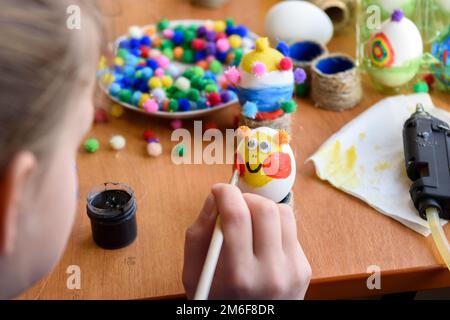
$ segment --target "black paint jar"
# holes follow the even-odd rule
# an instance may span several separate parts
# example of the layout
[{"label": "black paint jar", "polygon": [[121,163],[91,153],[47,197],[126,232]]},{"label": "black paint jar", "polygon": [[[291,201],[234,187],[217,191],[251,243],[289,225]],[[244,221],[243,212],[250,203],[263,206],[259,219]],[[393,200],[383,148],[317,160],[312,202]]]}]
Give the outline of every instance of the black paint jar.
[{"label": "black paint jar", "polygon": [[136,199],[133,191],[127,184],[108,182],[94,188],[89,193],[87,197],[87,213],[90,218],[93,238],[96,244],[101,247],[107,249],[116,249],[124,247],[132,243],[135,239],[137,235],[136,212],[137,208],[136,203]]}]

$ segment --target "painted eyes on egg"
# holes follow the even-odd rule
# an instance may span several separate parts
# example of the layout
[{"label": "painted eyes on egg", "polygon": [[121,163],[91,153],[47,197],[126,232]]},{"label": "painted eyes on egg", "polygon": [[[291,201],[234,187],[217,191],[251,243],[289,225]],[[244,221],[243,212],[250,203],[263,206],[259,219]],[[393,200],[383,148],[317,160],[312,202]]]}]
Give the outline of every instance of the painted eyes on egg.
[{"label": "painted eyes on egg", "polygon": [[271,151],[271,146],[267,141],[263,141],[259,144],[259,148],[262,152],[267,153]]},{"label": "painted eyes on egg", "polygon": [[258,144],[256,139],[251,139],[247,142],[247,146],[249,150],[254,150],[257,146]]}]

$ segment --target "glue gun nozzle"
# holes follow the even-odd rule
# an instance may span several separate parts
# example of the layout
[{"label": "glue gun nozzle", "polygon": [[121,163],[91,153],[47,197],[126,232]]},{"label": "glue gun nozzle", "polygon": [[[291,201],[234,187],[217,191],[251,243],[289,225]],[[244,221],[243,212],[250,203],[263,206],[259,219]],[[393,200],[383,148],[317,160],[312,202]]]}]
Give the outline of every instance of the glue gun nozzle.
[{"label": "glue gun nozzle", "polygon": [[420,103],[419,102],[416,106],[416,112],[419,113],[425,113],[423,105]]}]

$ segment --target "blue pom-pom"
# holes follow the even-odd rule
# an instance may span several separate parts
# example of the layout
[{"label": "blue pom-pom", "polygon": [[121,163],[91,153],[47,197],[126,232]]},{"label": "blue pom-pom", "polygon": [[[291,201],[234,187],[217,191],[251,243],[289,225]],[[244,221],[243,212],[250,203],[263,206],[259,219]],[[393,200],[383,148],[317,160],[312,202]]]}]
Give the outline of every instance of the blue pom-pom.
[{"label": "blue pom-pom", "polygon": [[276,48],[279,52],[283,54],[284,56],[289,57],[289,47],[285,42],[281,41],[277,44]]},{"label": "blue pom-pom", "polygon": [[243,25],[240,25],[235,28],[234,33],[242,37],[246,37],[248,33],[248,29]]},{"label": "blue pom-pom", "polygon": [[228,53],[226,52],[217,52],[216,55],[217,60],[218,60],[223,63],[225,63],[227,58]]},{"label": "blue pom-pom", "polygon": [[220,93],[221,101],[221,102],[225,103],[229,102],[232,98],[230,92],[226,90],[225,90]]},{"label": "blue pom-pom", "polygon": [[144,67],[141,72],[142,74],[142,78],[146,80],[147,80],[151,77],[153,76],[153,70],[149,67]]},{"label": "blue pom-pom", "polygon": [[129,78],[124,77],[120,82],[123,88],[128,88],[132,87],[133,83],[133,80]]},{"label": "blue pom-pom", "polygon": [[175,31],[173,36],[172,41],[176,46],[183,44],[184,40],[184,36],[183,32],[179,31]]},{"label": "blue pom-pom", "polygon": [[196,51],[194,55],[194,59],[196,63],[197,62],[201,60],[204,60],[206,57],[206,52],[204,51]]},{"label": "blue pom-pom", "polygon": [[242,110],[243,115],[249,118],[253,119],[255,118],[258,111],[258,108],[256,104],[252,102],[247,101],[244,105],[243,108],[243,112]]},{"label": "blue pom-pom", "polygon": [[190,102],[189,100],[185,98],[182,98],[178,100],[178,110],[183,112],[191,110],[190,109]]},{"label": "blue pom-pom", "polygon": [[199,101],[198,99],[196,106],[197,104],[197,109],[203,109],[207,108],[207,99],[204,97],[200,97]]},{"label": "blue pom-pom", "polygon": [[158,67],[158,62],[156,60],[152,59],[148,59],[147,62],[147,66],[151,68],[152,70],[156,70]]},{"label": "blue pom-pom", "polygon": [[227,35],[228,36],[233,35],[235,32],[235,30],[234,26],[230,25],[228,25],[225,30],[225,32]]},{"label": "blue pom-pom", "polygon": [[132,54],[128,54],[125,58],[125,65],[129,65],[134,66],[138,63],[138,59],[133,55]]},{"label": "blue pom-pom", "polygon": [[123,39],[125,40],[120,41],[119,46],[119,48],[128,49],[130,48],[130,43],[127,39]]},{"label": "blue pom-pom", "polygon": [[141,98],[142,94],[143,93],[139,91],[135,91],[133,94],[132,99],[132,104],[136,106],[138,106],[139,99]]},{"label": "blue pom-pom", "polygon": [[204,26],[199,26],[196,32],[197,33],[197,37],[201,38],[205,36],[207,31],[206,27]]},{"label": "blue pom-pom", "polygon": [[136,57],[140,57],[140,50],[138,49],[132,49],[131,51],[132,52],[130,53]]},{"label": "blue pom-pom", "polygon": [[215,81],[216,83],[217,81],[215,74],[212,71],[208,70],[207,69],[204,73],[204,77],[202,78],[206,79],[210,79]]},{"label": "blue pom-pom", "polygon": [[149,36],[145,35],[146,36],[143,36],[140,42],[140,43],[142,46],[146,46],[150,47],[152,43],[152,42]]},{"label": "blue pom-pom", "polygon": [[130,65],[126,65],[125,67],[124,65],[123,71],[123,75],[126,77],[132,78],[133,77],[135,72],[135,68],[134,67]]},{"label": "blue pom-pom", "polygon": [[121,89],[121,85],[118,83],[112,83],[109,88],[109,92],[111,96],[116,97],[117,97]]},{"label": "blue pom-pom", "polygon": [[123,71],[121,71],[122,69],[120,66],[116,65],[115,65],[114,68],[114,73],[119,74]]},{"label": "blue pom-pom", "polygon": [[130,38],[129,47],[132,49],[138,49],[140,46],[140,39],[138,39],[132,38],[131,40]]}]

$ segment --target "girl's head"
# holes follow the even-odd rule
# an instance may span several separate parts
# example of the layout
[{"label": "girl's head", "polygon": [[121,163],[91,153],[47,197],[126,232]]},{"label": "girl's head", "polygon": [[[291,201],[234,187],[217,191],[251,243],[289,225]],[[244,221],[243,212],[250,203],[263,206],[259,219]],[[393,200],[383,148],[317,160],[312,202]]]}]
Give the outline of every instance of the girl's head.
[{"label": "girl's head", "polygon": [[[39,279],[50,270],[62,253],[70,232],[76,207],[76,153],[81,140],[91,125],[93,111],[92,98],[101,38],[99,17],[90,0],[1,0],[0,5],[0,217],[0,298],[14,296]],[[73,19],[73,12],[67,9],[74,4],[80,9],[80,29],[68,28],[67,19]]]}]

